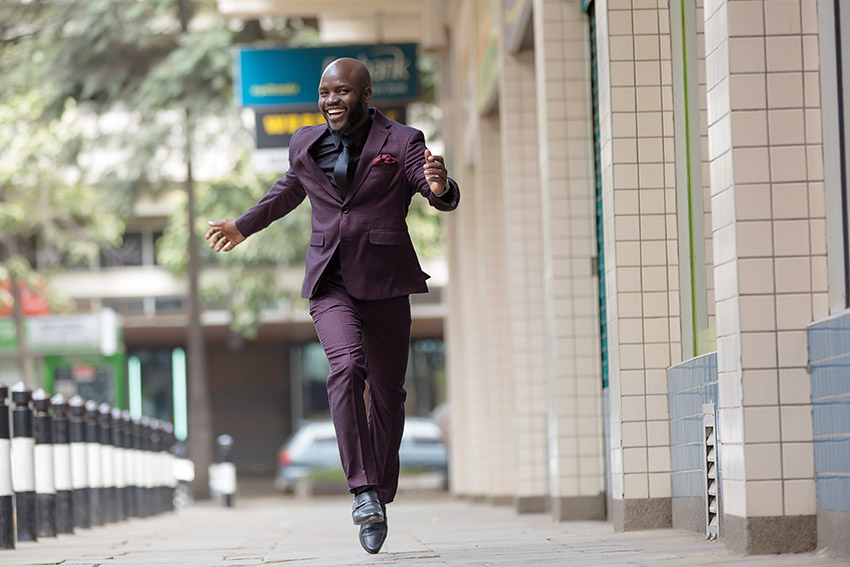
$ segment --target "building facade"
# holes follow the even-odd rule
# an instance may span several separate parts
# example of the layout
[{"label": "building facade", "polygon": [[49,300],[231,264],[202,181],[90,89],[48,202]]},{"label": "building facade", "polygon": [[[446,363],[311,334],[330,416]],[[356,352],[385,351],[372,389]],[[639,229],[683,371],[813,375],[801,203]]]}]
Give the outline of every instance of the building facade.
[{"label": "building facade", "polygon": [[457,496],[513,506],[519,511],[549,511],[558,520],[609,518],[618,531],[671,526],[718,535],[732,549],[753,553],[793,552],[828,547],[832,553],[848,554],[845,536],[850,528],[850,379],[847,374],[848,240],[844,68],[850,43],[850,16],[831,0],[455,0],[447,3],[448,41],[443,60],[444,134],[450,171],[465,189],[463,206],[448,221],[450,275],[447,344],[452,428],[452,489]]}]

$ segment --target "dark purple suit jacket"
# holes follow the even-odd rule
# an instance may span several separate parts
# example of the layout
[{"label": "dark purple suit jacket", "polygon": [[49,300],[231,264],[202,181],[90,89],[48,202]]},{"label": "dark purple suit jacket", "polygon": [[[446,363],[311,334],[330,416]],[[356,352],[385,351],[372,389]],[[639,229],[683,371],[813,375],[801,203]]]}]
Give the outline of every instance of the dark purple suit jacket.
[{"label": "dark purple suit jacket", "polygon": [[236,221],[238,229],[247,237],[287,214],[309,196],[312,207],[312,231],[306,258],[306,270],[301,297],[310,298],[315,292],[321,277],[336,248],[340,245],[340,261],[345,288],[351,296],[363,300],[383,299],[427,291],[426,280],[429,276],[422,271],[409,236],[406,218],[413,193],[419,192],[437,209],[448,211],[457,208],[460,197],[459,187],[453,180],[449,180],[453,193],[450,201],[436,197],[430,189],[423,172],[425,144],[422,132],[389,119],[371,108],[373,122],[346,198],[343,201],[308,151],[326,129],[326,125],[309,126],[298,129],[290,141],[290,169],[267,193],[263,198]]}]

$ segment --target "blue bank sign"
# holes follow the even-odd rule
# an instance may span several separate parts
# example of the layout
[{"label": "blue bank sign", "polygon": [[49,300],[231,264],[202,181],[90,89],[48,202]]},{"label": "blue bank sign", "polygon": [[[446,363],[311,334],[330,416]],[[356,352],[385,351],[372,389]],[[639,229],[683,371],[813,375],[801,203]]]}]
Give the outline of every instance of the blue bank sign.
[{"label": "blue bank sign", "polygon": [[289,49],[238,47],[235,58],[236,72],[235,94],[238,106],[251,107],[303,108],[317,103],[317,91],[322,71],[332,61],[341,57],[351,57],[362,61],[370,71],[372,79],[373,100],[402,102],[415,100],[418,96],[418,79],[416,65],[416,44],[381,44]]}]

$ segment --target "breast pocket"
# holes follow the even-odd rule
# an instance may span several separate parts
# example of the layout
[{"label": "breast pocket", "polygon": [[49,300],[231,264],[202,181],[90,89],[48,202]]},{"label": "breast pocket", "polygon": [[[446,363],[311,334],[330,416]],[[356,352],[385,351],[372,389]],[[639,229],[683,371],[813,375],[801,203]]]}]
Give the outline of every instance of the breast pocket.
[{"label": "breast pocket", "polygon": [[314,246],[321,247],[324,245],[324,236],[322,232],[312,232],[310,238],[310,246]]},{"label": "breast pocket", "polygon": [[406,231],[402,231],[379,229],[370,230],[369,237],[369,241],[371,244],[382,245],[406,245],[409,241],[409,237]]}]

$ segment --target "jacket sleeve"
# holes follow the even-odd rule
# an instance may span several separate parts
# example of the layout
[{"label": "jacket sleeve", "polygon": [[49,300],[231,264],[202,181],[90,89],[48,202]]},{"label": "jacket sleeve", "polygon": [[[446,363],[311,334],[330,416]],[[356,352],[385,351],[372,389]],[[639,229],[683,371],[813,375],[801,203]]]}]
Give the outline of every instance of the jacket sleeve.
[{"label": "jacket sleeve", "polygon": [[425,158],[424,153],[426,148],[423,133],[416,129],[414,133],[409,139],[406,146],[404,162],[405,172],[407,178],[414,191],[418,192],[428,200],[431,206],[443,211],[450,211],[457,208],[460,198],[460,190],[458,185],[451,177],[447,181],[448,192],[441,197],[437,197],[431,190],[424,173]]},{"label": "jacket sleeve", "polygon": [[296,207],[304,200],[306,193],[302,185],[290,167],[286,175],[275,183],[261,200],[236,220],[237,227],[242,234],[247,237],[265,228],[274,221],[286,215]]}]

